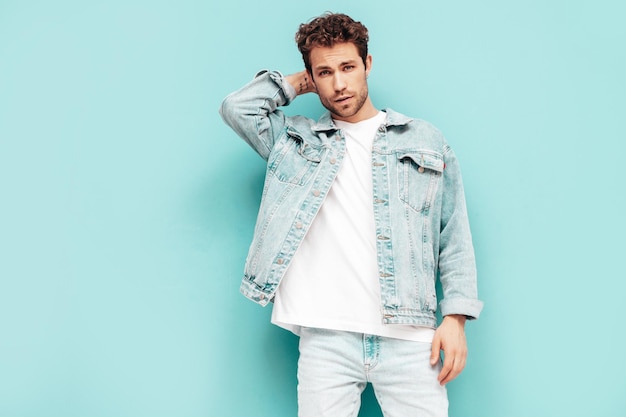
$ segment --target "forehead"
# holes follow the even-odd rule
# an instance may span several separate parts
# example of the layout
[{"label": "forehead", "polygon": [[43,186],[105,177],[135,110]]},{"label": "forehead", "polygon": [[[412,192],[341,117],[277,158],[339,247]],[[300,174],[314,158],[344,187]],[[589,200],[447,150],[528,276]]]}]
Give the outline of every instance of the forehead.
[{"label": "forehead", "polygon": [[336,44],[331,47],[315,47],[311,50],[309,58],[312,68],[325,67],[331,67],[340,65],[347,62],[362,62],[362,61],[357,48],[352,42],[348,43],[340,43]]}]

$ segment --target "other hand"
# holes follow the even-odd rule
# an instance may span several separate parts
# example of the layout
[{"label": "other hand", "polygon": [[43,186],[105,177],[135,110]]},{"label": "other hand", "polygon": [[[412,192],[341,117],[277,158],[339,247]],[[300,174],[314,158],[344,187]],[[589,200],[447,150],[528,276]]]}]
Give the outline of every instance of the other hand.
[{"label": "other hand", "polygon": [[467,346],[464,328],[466,317],[461,315],[450,315],[444,317],[443,321],[436,331],[433,339],[430,362],[433,367],[440,358],[440,351],[444,352],[444,360],[442,369],[438,377],[439,384],[444,385],[451,381],[458,376],[465,367],[467,355]]}]

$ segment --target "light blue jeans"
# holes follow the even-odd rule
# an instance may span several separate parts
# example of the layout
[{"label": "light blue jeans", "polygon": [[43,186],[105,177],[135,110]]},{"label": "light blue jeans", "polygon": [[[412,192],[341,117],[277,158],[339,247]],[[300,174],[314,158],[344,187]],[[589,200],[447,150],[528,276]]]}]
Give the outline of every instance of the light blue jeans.
[{"label": "light blue jeans", "polygon": [[436,381],[441,368],[441,363],[433,367],[429,363],[431,344],[349,332],[309,328],[302,328],[299,344],[300,354],[298,365],[298,417],[356,417],[359,413],[361,394],[368,382],[372,384],[378,402],[385,417],[446,417],[448,413],[447,390]]}]

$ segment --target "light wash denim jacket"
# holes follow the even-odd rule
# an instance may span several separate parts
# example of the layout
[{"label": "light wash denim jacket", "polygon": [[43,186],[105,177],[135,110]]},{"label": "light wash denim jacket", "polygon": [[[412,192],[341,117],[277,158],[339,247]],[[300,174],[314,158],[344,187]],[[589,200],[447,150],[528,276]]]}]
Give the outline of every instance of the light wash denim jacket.
[{"label": "light wash denim jacket", "polygon": [[[459,167],[456,157],[440,132],[427,122],[410,118],[387,108],[386,122],[377,131],[372,150],[373,208],[375,218],[378,267],[381,296],[381,319],[383,323],[408,324],[436,327],[437,298],[435,284],[439,272],[443,293],[440,305],[442,315],[459,314],[478,319],[483,303],[477,299],[476,267]],[[289,104],[296,96],[295,90],[278,71],[262,71],[248,84],[225,98],[219,111],[225,122],[255,150],[267,163],[263,194],[252,243],[247,257],[241,291],[248,298],[264,306],[270,302],[296,251],[310,227],[331,187],[344,158],[346,147],[342,131],[335,126],[328,112],[318,122],[302,116],[288,117],[277,107]]]}]

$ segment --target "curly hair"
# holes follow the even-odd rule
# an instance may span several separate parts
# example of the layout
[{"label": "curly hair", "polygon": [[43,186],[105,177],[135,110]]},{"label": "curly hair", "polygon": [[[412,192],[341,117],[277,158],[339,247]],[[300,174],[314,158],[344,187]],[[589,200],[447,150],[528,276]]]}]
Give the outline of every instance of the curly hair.
[{"label": "curly hair", "polygon": [[300,25],[295,37],[298,48],[302,55],[305,67],[311,73],[310,53],[313,48],[318,47],[331,47],[338,43],[342,43],[351,42],[356,46],[359,54],[365,64],[368,53],[368,29],[360,22],[356,22],[350,17],[344,14],[332,13],[328,12],[321,16],[315,18],[309,22]]}]

